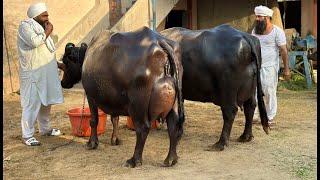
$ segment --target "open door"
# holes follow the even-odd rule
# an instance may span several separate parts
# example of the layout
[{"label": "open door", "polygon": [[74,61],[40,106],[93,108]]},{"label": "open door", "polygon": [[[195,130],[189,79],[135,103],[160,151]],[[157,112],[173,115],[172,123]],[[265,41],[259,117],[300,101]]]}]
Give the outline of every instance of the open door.
[{"label": "open door", "polygon": [[188,20],[187,11],[183,10],[171,10],[166,19],[165,28],[166,29],[173,27],[181,27],[188,28]]}]

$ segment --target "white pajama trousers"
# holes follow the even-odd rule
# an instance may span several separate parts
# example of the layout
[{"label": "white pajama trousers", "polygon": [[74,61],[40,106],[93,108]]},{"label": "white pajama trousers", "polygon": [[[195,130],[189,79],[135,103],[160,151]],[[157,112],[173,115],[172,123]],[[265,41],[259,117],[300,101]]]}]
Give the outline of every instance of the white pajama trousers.
[{"label": "white pajama trousers", "polygon": [[[276,94],[278,81],[278,67],[276,64],[275,66],[263,67],[261,67],[260,74],[261,82],[262,86],[262,90],[264,94],[264,100],[268,118],[270,120],[274,119],[275,115],[276,117],[277,109],[277,98]],[[256,107],[255,112],[255,117],[257,117],[259,113],[258,111],[258,107]]]},{"label": "white pajama trousers", "polygon": [[22,116],[21,120],[22,132],[22,137],[24,138],[28,138],[33,137],[35,130],[34,125],[35,127],[36,120],[38,120],[39,131],[42,135],[43,134],[47,132],[51,129],[50,125],[49,116],[51,108],[51,105],[45,106],[42,104],[39,96],[36,90],[35,88],[34,90],[34,84],[32,88],[29,104],[23,107],[22,108]]}]

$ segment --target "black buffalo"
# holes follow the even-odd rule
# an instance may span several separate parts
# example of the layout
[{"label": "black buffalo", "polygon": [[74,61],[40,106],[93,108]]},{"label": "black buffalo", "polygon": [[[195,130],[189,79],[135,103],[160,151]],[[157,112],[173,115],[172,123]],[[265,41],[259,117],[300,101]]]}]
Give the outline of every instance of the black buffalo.
[{"label": "black buffalo", "polygon": [[183,28],[172,28],[162,31],[160,34],[180,44],[181,50],[182,65],[184,70],[182,88],[183,99],[204,102],[211,102],[221,107],[224,123],[220,139],[212,146],[210,146],[210,150],[223,150],[228,143],[229,138],[235,116],[239,107],[244,110],[245,118],[246,119],[244,133],[237,139],[241,142],[248,142],[253,139],[252,128],[252,121],[254,110],[256,106],[256,101],[255,97],[257,91],[258,106],[262,125],[265,132],[268,133],[269,128],[267,116],[264,103],[260,79],[261,57],[260,41],[255,37],[247,33],[239,31],[227,25],[222,25],[211,29],[199,30],[194,31]]},{"label": "black buffalo", "polygon": [[[176,151],[176,146],[183,132],[184,113],[182,96],[181,92],[182,84],[182,76],[183,70],[180,58],[179,45],[173,41],[167,39],[145,27],[136,31],[125,33],[114,33],[110,31],[104,31],[99,34],[89,43],[88,48],[83,44],[79,49],[72,44],[67,44],[63,58],[63,65],[58,66],[65,70],[61,84],[63,88],[72,88],[74,84],[81,80],[84,89],[86,93],[92,117],[90,124],[92,131],[90,138],[87,144],[89,149],[95,149],[98,145],[97,129],[98,119],[98,108],[111,115],[114,127],[117,127],[118,119],[119,115],[132,116],[136,132],[136,144],[133,157],[125,162],[128,167],[134,167],[142,164],[142,153],[152,120],[161,118],[167,121],[170,144],[169,152],[164,162],[167,166],[176,164],[178,157]],[[117,128],[114,128],[114,132],[111,140],[113,144],[117,144],[116,132]],[[86,52],[84,57],[82,52]]]},{"label": "black buffalo", "polygon": [[239,141],[246,142],[253,140],[252,127],[252,122],[256,101],[255,97],[257,92],[258,105],[261,121],[264,131],[268,134],[269,125],[264,102],[260,79],[261,55],[260,43],[257,38],[247,33],[239,31],[227,25],[221,25],[214,28],[195,31],[183,28],[172,28],[162,31],[160,34],[180,44],[181,48],[182,64],[184,69],[182,90],[183,98],[191,101],[210,102],[221,107],[224,122],[222,132],[219,140],[214,145],[210,146],[210,150],[223,150],[225,146],[228,142],[234,119],[239,107],[244,110],[245,118],[245,128],[243,134],[239,137]]}]

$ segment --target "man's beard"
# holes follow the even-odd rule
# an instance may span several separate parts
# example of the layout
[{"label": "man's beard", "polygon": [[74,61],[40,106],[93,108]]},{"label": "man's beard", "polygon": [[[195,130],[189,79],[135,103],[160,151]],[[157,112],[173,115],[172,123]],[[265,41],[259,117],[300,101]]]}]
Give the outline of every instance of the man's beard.
[{"label": "man's beard", "polygon": [[256,20],[255,25],[256,23],[255,28],[255,33],[261,35],[265,32],[266,28],[266,24],[267,26],[266,21],[267,20],[262,20],[260,21]]},{"label": "man's beard", "polygon": [[43,28],[45,31],[45,25],[46,21],[40,21],[39,19],[35,19],[35,21],[37,21]]}]

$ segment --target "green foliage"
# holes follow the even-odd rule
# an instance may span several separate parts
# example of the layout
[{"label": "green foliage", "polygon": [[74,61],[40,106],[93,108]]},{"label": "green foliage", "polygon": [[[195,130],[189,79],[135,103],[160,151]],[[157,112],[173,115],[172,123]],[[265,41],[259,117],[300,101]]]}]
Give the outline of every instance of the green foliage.
[{"label": "green foliage", "polygon": [[[297,91],[308,90],[307,87],[307,83],[305,77],[302,76],[296,73],[292,72],[291,73],[291,79],[288,81],[280,80],[278,84],[278,89],[286,89],[294,91]],[[312,89],[316,88],[314,84],[311,88]]]},{"label": "green foliage", "polygon": [[[314,179],[315,177],[314,178],[315,172],[314,174],[315,167],[314,163],[305,163],[304,161],[304,164],[297,167],[295,171],[296,172],[296,176],[300,178],[301,179]],[[301,161],[300,163],[302,163]]]}]

